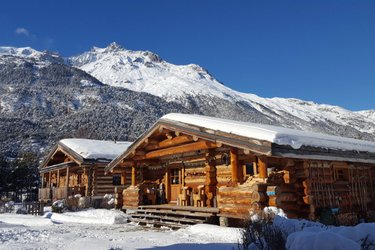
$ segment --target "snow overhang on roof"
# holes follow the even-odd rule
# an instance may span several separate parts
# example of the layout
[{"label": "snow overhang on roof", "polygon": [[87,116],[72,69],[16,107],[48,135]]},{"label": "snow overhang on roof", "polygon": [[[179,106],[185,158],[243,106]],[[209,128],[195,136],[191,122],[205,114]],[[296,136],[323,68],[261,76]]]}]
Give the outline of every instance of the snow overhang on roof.
[{"label": "snow overhang on roof", "polygon": [[341,137],[274,126],[229,120],[198,115],[182,114],[172,113],[164,116],[157,121],[149,130],[144,133],[124,152],[116,158],[106,167],[106,171],[110,171],[122,160],[131,156],[138,146],[156,130],[161,127],[196,136],[199,138],[211,141],[219,142],[229,146],[246,149],[260,155],[276,156],[305,159],[318,160],[343,161],[354,162],[375,163],[375,143],[373,142]]},{"label": "snow overhang on roof", "polygon": [[375,143],[373,142],[324,134],[304,131],[280,127],[275,126],[236,121],[198,115],[180,114],[172,113],[164,116],[159,120],[166,120],[184,123],[201,127],[215,131],[219,131],[227,133],[259,140],[266,141],[279,145],[289,146],[293,149],[300,149],[304,146],[307,147],[322,148],[334,150],[366,152],[375,153]]},{"label": "snow overhang on roof", "polygon": [[92,160],[101,161],[99,160],[107,161],[111,161],[127,149],[131,144],[131,142],[125,142],[103,141],[99,140],[79,139],[63,139],[59,141],[59,145],[65,146],[77,154],[85,160]]}]

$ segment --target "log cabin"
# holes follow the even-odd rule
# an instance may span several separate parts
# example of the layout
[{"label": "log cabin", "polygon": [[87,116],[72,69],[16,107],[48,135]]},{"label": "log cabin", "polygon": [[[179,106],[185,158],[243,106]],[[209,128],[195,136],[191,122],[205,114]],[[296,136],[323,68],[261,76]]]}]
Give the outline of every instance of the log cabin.
[{"label": "log cabin", "polygon": [[104,169],[107,164],[125,150],[132,143],[128,142],[120,142],[80,139],[62,139],[52,149],[40,166],[41,186],[39,190],[39,201],[49,202],[66,198],[78,194],[85,197],[89,197],[93,199],[101,198],[106,194],[113,194],[117,189],[123,191],[125,181],[121,180],[121,176],[117,175],[104,175]]},{"label": "log cabin", "polygon": [[229,220],[240,220],[248,217],[251,211],[260,211],[267,206],[275,206],[284,210],[289,218],[299,218],[320,219],[323,210],[339,211],[340,215],[365,215],[375,210],[375,191],[375,143],[366,141],[272,126],[195,115],[179,114],[168,114],[159,119],[155,124],[106,167],[105,172],[121,174],[123,179],[131,179],[130,186],[123,191],[123,209],[134,208],[147,205],[153,208],[166,204],[182,207],[186,210],[198,208],[216,209],[221,222],[227,224]]}]

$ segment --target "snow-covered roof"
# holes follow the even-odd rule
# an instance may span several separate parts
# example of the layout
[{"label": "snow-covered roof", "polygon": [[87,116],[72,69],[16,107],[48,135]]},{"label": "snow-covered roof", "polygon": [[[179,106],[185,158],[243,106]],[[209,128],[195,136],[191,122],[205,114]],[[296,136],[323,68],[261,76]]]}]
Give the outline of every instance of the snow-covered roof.
[{"label": "snow-covered roof", "polygon": [[215,131],[219,131],[249,138],[266,141],[280,145],[288,145],[295,149],[299,149],[303,146],[307,146],[348,151],[358,151],[375,153],[375,143],[373,142],[330,135],[318,133],[303,131],[275,126],[236,121],[198,115],[170,113],[162,117],[161,120],[165,120],[174,121],[201,127]]},{"label": "snow-covered roof", "polygon": [[59,141],[60,146],[61,144],[75,152],[83,158],[86,159],[101,159],[112,160],[115,158],[127,149],[132,142],[124,142],[104,141],[100,140],[78,139],[63,139]]}]

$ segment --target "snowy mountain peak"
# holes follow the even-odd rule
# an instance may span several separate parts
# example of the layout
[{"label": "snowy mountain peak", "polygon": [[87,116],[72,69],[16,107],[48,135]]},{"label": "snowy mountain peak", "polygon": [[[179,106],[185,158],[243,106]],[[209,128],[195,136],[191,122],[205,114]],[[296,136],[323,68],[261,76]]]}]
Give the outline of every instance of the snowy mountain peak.
[{"label": "snowy mountain peak", "polygon": [[242,110],[241,112],[257,112],[266,116],[270,120],[280,120],[279,122],[293,128],[307,128],[314,131],[314,124],[337,124],[356,127],[360,120],[361,124],[357,129],[362,132],[375,133],[374,122],[374,116],[369,113],[354,112],[335,106],[314,103],[297,99],[273,98],[263,98],[253,94],[242,93],[226,87],[212,76],[202,67],[195,64],[177,65],[164,61],[157,55],[149,51],[134,51],[123,49],[117,44],[111,44],[106,48],[98,48],[69,59],[71,64],[92,75],[107,85],[125,88],[135,91],[144,92],[161,97],[168,101],[175,101],[187,107],[197,107],[199,102],[203,102],[213,108],[219,108],[218,102],[227,102]]},{"label": "snowy mountain peak", "polygon": [[113,42],[107,46],[105,50],[108,52],[116,51],[121,50],[123,50],[123,47],[117,43],[115,42]]},{"label": "snowy mountain peak", "polygon": [[180,65],[176,65],[166,62],[158,55],[150,51],[134,51],[125,49],[116,43],[112,43],[105,48],[99,48],[95,47],[91,50],[75,57],[69,58],[69,62],[74,66],[83,70],[97,78],[105,84],[113,86],[126,88],[134,91],[145,92],[164,98],[169,101],[173,101],[190,96],[195,96],[199,95],[212,96],[231,100],[234,93],[231,89],[227,88],[208,73],[209,72],[197,64]]},{"label": "snowy mountain peak", "polygon": [[56,52],[44,51],[39,51],[34,49],[30,47],[24,47],[20,48],[12,47],[0,47],[0,62],[5,60],[6,61],[12,60],[13,61],[17,63],[20,63],[24,61],[35,63],[39,66],[43,66],[47,65],[51,63],[64,63],[64,59],[57,53]]}]

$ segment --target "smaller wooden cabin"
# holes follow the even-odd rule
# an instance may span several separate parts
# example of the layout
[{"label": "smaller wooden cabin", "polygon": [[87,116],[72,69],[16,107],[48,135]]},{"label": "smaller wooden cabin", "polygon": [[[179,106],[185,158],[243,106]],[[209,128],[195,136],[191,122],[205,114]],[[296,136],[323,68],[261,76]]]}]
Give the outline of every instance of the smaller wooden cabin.
[{"label": "smaller wooden cabin", "polygon": [[324,210],[338,211],[342,214],[366,214],[375,210],[375,150],[375,142],[364,141],[267,125],[248,123],[196,115],[168,114],[159,120],[124,152],[111,162],[106,168],[107,172],[120,173],[128,180],[131,175],[131,186],[124,190],[123,208],[145,205],[160,205],[166,203],[186,207],[206,207],[217,208],[219,216],[223,218],[240,219],[246,218],[251,210],[260,210],[267,206],[275,206],[283,209],[290,218],[314,218],[321,216]]},{"label": "smaller wooden cabin", "polygon": [[39,191],[39,200],[47,202],[66,198],[78,194],[82,196],[96,198],[101,198],[106,194],[113,194],[115,191],[115,187],[122,190],[125,187],[124,182],[119,175],[104,175],[104,169],[107,164],[125,150],[132,143],[128,142],[120,142],[80,139],[63,139],[57,143],[40,166],[41,184]]}]

